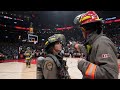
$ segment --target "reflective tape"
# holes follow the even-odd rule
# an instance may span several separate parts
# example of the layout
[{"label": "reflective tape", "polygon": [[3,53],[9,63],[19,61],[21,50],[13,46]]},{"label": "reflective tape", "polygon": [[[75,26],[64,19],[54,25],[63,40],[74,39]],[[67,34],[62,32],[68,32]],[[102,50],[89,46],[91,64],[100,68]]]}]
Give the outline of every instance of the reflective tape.
[{"label": "reflective tape", "polygon": [[95,65],[91,63],[91,65],[90,63],[86,71],[85,76],[90,78],[93,79],[94,79],[95,75],[96,65]]}]

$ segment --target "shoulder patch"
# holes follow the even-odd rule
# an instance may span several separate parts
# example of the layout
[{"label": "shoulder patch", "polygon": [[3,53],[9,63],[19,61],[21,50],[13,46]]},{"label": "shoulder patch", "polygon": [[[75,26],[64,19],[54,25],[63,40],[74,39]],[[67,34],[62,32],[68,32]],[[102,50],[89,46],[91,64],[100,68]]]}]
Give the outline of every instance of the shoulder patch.
[{"label": "shoulder patch", "polygon": [[51,62],[47,62],[46,65],[47,70],[51,71],[53,68],[53,63]]}]

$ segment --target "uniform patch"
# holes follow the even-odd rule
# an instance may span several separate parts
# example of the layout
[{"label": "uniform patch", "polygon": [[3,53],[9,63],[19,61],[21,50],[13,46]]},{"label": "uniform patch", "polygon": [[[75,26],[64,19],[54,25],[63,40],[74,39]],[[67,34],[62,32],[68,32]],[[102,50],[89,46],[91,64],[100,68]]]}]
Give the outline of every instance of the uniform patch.
[{"label": "uniform patch", "polygon": [[49,62],[46,64],[46,68],[50,71],[51,71],[53,67],[53,63]]},{"label": "uniform patch", "polygon": [[108,54],[102,54],[102,58],[107,58],[111,56]]}]

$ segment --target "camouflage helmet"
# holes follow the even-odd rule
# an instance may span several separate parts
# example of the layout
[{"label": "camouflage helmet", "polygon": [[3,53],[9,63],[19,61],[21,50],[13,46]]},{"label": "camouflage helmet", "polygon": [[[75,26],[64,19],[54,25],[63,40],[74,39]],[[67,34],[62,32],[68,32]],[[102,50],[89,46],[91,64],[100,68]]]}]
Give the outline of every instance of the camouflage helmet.
[{"label": "camouflage helmet", "polygon": [[57,41],[62,42],[60,43],[64,45],[66,41],[65,36],[62,34],[55,34],[51,36],[50,36],[46,42],[45,44],[45,48],[46,48],[51,44]]},{"label": "camouflage helmet", "polygon": [[66,39],[64,35],[62,34],[54,34],[60,41],[64,46],[66,43]]}]

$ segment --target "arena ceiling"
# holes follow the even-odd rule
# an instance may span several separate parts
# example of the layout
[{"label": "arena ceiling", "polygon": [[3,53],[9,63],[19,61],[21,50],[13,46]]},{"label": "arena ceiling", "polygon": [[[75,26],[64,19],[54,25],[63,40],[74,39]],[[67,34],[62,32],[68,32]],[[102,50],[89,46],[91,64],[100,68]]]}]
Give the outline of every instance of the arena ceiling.
[{"label": "arena ceiling", "polygon": [[[73,20],[75,17],[75,16],[80,14],[84,12],[87,12],[85,11],[25,11],[24,14],[26,14],[31,15],[34,19],[35,21],[43,23],[48,23],[46,22],[50,23],[54,22],[55,23],[62,23],[63,22],[67,24],[68,22],[68,24],[73,22]],[[120,11],[96,11],[100,17],[101,18],[105,19],[106,18],[116,17],[120,17]]]},{"label": "arena ceiling", "polygon": [[[73,23],[73,21],[75,17],[76,16],[82,13],[87,12],[85,11],[9,11],[9,13],[13,13],[18,14],[25,16],[25,15],[30,17],[31,21],[33,22],[35,26],[38,26],[40,24],[59,24],[68,25],[72,25]],[[120,11],[96,11],[100,17],[101,18],[105,19],[107,18],[116,17],[120,17]]]}]

